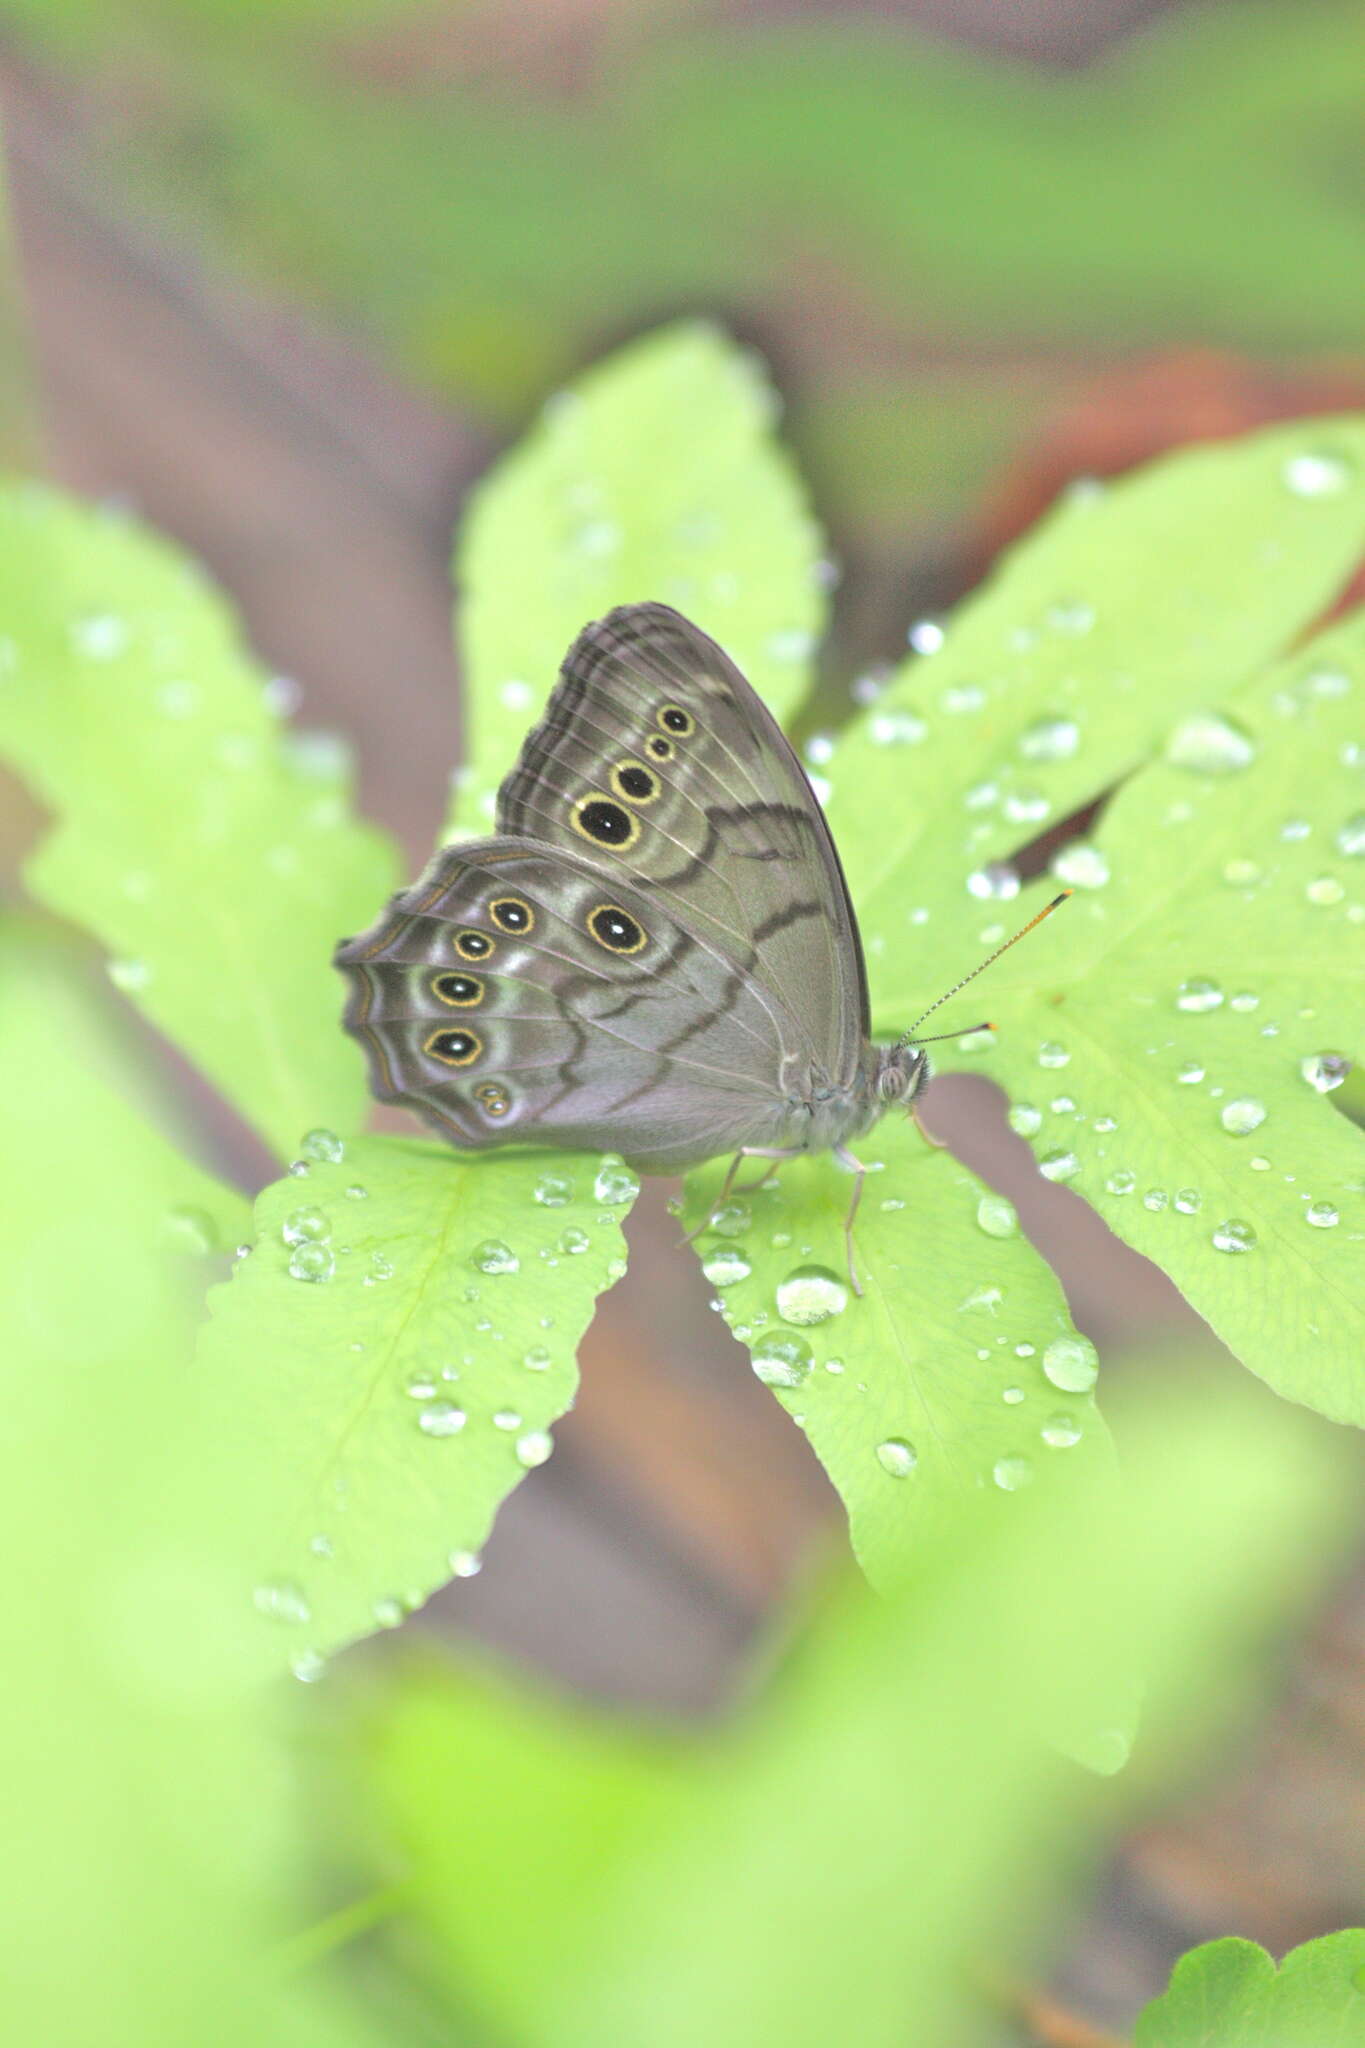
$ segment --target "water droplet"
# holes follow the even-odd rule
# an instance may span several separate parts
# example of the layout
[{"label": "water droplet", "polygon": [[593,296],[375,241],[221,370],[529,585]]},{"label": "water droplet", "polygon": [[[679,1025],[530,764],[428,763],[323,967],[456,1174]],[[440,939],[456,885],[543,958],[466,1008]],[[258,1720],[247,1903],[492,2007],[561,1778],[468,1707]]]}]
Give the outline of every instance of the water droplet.
[{"label": "water droplet", "polygon": [[1289,458],[1283,466],[1282,476],[1286,486],[1296,497],[1314,499],[1337,495],[1347,488],[1351,479],[1351,468],[1346,459],[1334,451],[1302,451]]},{"label": "water droplet", "polygon": [[1073,1097],[1068,1094],[1062,1093],[1052,1098],[1049,1107],[1054,1114],[1066,1114],[1075,1112],[1077,1106]]},{"label": "water droplet", "polygon": [[1318,906],[1334,906],[1342,901],[1346,892],[1344,886],[1335,875],[1325,874],[1314,878],[1305,885],[1304,893],[1309,902]]},{"label": "water droplet", "polygon": [[884,1213],[896,1213],[902,1211],[906,1206],[905,1199],[898,1197],[888,1197],[879,1202],[879,1210]]},{"label": "water droplet", "polygon": [[523,1356],[522,1364],[527,1370],[544,1371],[549,1369],[553,1361],[550,1352],[541,1346],[532,1346]]},{"label": "water droplet", "polygon": [[1076,1154],[1067,1148],[1054,1148],[1043,1154],[1038,1161],[1038,1170],[1045,1177],[1054,1182],[1068,1181],[1080,1171],[1080,1162]]},{"label": "water droplet", "polygon": [[1094,890],[1105,886],[1110,879],[1111,871],[1108,859],[1102,849],[1088,842],[1078,840],[1061,849],[1051,863],[1051,873],[1066,885],[1083,890]]},{"label": "water droplet", "polygon": [[536,1202],[547,1207],[564,1207],[573,1199],[575,1191],[574,1182],[569,1176],[558,1173],[545,1173],[535,1183],[533,1193]]},{"label": "water droplet", "polygon": [[1039,1047],[1036,1057],[1038,1065],[1051,1069],[1061,1068],[1069,1063],[1071,1055],[1068,1049],[1057,1041],[1044,1041]]},{"label": "water droplet", "polygon": [[548,1432],[543,1430],[532,1430],[518,1438],[515,1447],[516,1458],[523,1467],[529,1470],[544,1464],[553,1452],[553,1441]]},{"label": "water droplet", "polygon": [[1340,1220],[1337,1208],[1331,1202],[1319,1201],[1311,1204],[1305,1211],[1305,1220],[1309,1225],[1319,1228],[1331,1228],[1336,1226]]},{"label": "water droplet", "polygon": [[1023,731],[1018,739],[1018,750],[1025,759],[1051,761],[1068,759],[1074,756],[1078,748],[1080,735],[1079,726],[1073,718],[1063,715],[1042,717]]},{"label": "water droplet", "polygon": [[1008,1386],[1002,1390],[1002,1400],[1008,1405],[1017,1405],[1025,1401],[1025,1394],[1022,1388],[1015,1386]]},{"label": "water droplet", "polygon": [[1191,1059],[1183,1062],[1177,1072],[1176,1078],[1179,1083],[1186,1085],[1198,1084],[1204,1080],[1206,1070],[1201,1062]]},{"label": "water droplet", "polygon": [[315,1128],[304,1135],[299,1147],[301,1158],[317,1162],[338,1163],[344,1158],[345,1148],[342,1140],[331,1130],[324,1128]]},{"label": "water droplet", "polygon": [[1224,1105],[1220,1112],[1220,1122],[1225,1130],[1236,1136],[1246,1135],[1255,1130],[1265,1121],[1267,1113],[1265,1105],[1256,1098],[1238,1097]]},{"label": "water droplet", "polygon": [[887,1473],[899,1479],[910,1475],[917,1463],[917,1453],[914,1448],[906,1439],[899,1437],[889,1437],[877,1445],[875,1454],[878,1462]]},{"label": "water droplet", "polygon": [[466,1550],[455,1550],[450,1553],[448,1559],[449,1568],[455,1578],[468,1579],[478,1575],[482,1568],[482,1558],[477,1552]]},{"label": "water droplet", "polygon": [[1033,1469],[1028,1459],[1017,1455],[997,1459],[992,1469],[992,1476],[996,1486],[1007,1492],[1018,1491],[1030,1483],[1034,1476]]},{"label": "water droplet", "polygon": [[294,1580],[279,1580],[258,1585],[253,1591],[252,1600],[257,1611],[267,1618],[289,1624],[302,1624],[311,1619],[311,1607],[303,1588]]},{"label": "water droplet", "polygon": [[1234,995],[1230,1000],[1229,1008],[1235,1012],[1246,1014],[1254,1011],[1259,1007],[1260,997],[1255,993],[1248,991],[1243,991]]},{"label": "water droplet", "polygon": [[1005,1196],[989,1191],[980,1197],[977,1205],[976,1218],[978,1225],[983,1232],[992,1238],[1001,1239],[1012,1237],[1018,1233],[1018,1216],[1014,1205]]},{"label": "water droplet", "polygon": [[501,1239],[489,1239],[477,1244],[470,1256],[470,1263],[478,1271],[492,1275],[501,1275],[519,1271],[520,1262],[516,1253]]},{"label": "water droplet", "polygon": [[330,1236],[331,1226],[329,1218],[320,1208],[310,1206],[296,1210],[287,1217],[281,1227],[281,1235],[285,1244],[296,1245],[309,1240],[325,1240]]},{"label": "water droplet", "polygon": [[1098,1376],[1098,1352],[1089,1339],[1077,1333],[1057,1338],[1046,1347],[1042,1361],[1043,1371],[1048,1380],[1062,1391],[1078,1393],[1090,1391]]},{"label": "water droplet", "polygon": [[1253,1248],[1257,1241],[1256,1233],[1250,1224],[1237,1219],[1226,1219],[1213,1231],[1211,1241],[1217,1250],[1228,1253],[1244,1253]]},{"label": "water droplet", "polygon": [[636,1174],[614,1155],[606,1155],[601,1162],[593,1184],[594,1197],[598,1202],[608,1206],[617,1206],[633,1202],[638,1195],[640,1183]]},{"label": "water droplet", "polygon": [[1189,1013],[1205,1013],[1220,1007],[1224,1000],[1223,992],[1217,983],[1206,978],[1196,977],[1182,982],[1177,989],[1175,1001],[1177,1009]]},{"label": "water droplet", "polygon": [[1120,1170],[1111,1174],[1106,1181],[1106,1188],[1112,1195],[1123,1196],[1131,1193],[1136,1183],[1136,1176],[1132,1171]]},{"label": "water droplet", "polygon": [[1256,747],[1249,735],[1226,718],[1214,713],[1196,713],[1180,721],[1168,735],[1164,750],[1166,761],[1173,766],[1208,776],[1227,775],[1245,769],[1255,759]]},{"label": "water droplet", "polygon": [[928,730],[927,722],[910,708],[902,706],[880,709],[872,715],[868,723],[868,736],[873,744],[882,747],[892,747],[918,744],[926,737]]},{"label": "water droplet", "polygon": [[1021,885],[1019,874],[1008,862],[992,861],[967,876],[966,886],[969,893],[975,898],[982,900],[1008,900],[1018,895]]},{"label": "water droplet", "polygon": [[800,1387],[809,1376],[813,1366],[813,1355],[808,1344],[801,1338],[770,1336],[761,1339],[752,1356],[752,1369],[764,1384],[776,1388],[790,1389]]},{"label": "water droplet", "polygon": [[1186,1187],[1177,1190],[1174,1199],[1175,1208],[1182,1213],[1187,1214],[1197,1213],[1202,1203],[1202,1197],[1197,1189]]},{"label": "water droplet", "polygon": [[213,1217],[206,1210],[190,1205],[181,1205],[171,1209],[166,1215],[166,1230],[171,1241],[177,1248],[201,1256],[208,1255],[217,1249],[218,1239],[217,1227]]},{"label": "water droplet", "polygon": [[1050,814],[1052,807],[1050,799],[1040,791],[1025,789],[1007,793],[1003,806],[1004,815],[1011,823],[1038,823]]},{"label": "water droplet", "polygon": [[434,1437],[445,1438],[457,1435],[465,1426],[467,1419],[466,1412],[448,1401],[437,1401],[423,1408],[418,1418],[418,1424],[423,1433]]},{"label": "water droplet", "polygon": [[1153,1188],[1147,1191],[1142,1198],[1144,1208],[1155,1213],[1165,1210],[1169,1202],[1169,1197],[1165,1189]]},{"label": "water droplet", "polygon": [[1073,1447],[1081,1438],[1083,1431],[1071,1415],[1059,1412],[1047,1419],[1041,1428],[1040,1434],[1044,1443],[1053,1448]]},{"label": "water droplet", "polygon": [[558,1250],[567,1255],[581,1255],[590,1249],[591,1240],[588,1234],[576,1226],[568,1226],[558,1239]]},{"label": "water droplet", "polygon": [[1317,1093],[1329,1092],[1341,1086],[1350,1071],[1351,1062],[1343,1053],[1332,1051],[1326,1051],[1307,1056],[1300,1061],[1300,1075]]},{"label": "water droplet", "polygon": [[126,651],[129,641],[129,630],[125,621],[115,614],[107,612],[91,612],[80,616],[72,622],[70,630],[71,642],[76,651],[89,659],[100,660],[115,659]]},{"label": "water droplet", "polygon": [[1092,1127],[1096,1133],[1105,1134],[1113,1132],[1118,1126],[1117,1119],[1110,1115],[1102,1114],[1094,1119]]},{"label": "water droplet", "polygon": [[752,1220],[749,1205],[743,1201],[735,1200],[726,1203],[712,1212],[708,1224],[709,1229],[722,1237],[733,1238],[741,1236],[748,1228]]},{"label": "water droplet", "polygon": [[406,1391],[410,1398],[421,1401],[432,1399],[438,1391],[438,1383],[428,1371],[422,1371],[412,1375],[407,1382]]},{"label": "water droplet", "polygon": [[737,1283],[750,1276],[752,1269],[746,1252],[743,1247],[726,1243],[710,1249],[702,1261],[702,1271],[711,1285],[721,1289]]},{"label": "water droplet", "polygon": [[1312,828],[1310,821],[1300,818],[1293,818],[1285,822],[1280,829],[1280,836],[1283,841],[1294,843],[1301,841],[1310,835]]},{"label": "water droplet", "polygon": [[784,1322],[798,1326],[816,1325],[842,1313],[847,1306],[849,1295],[847,1286],[830,1269],[817,1265],[807,1265],[796,1269],[777,1284],[775,1295],[778,1312]]},{"label": "water droplet", "polygon": [[1078,599],[1070,598],[1055,603],[1048,608],[1046,615],[1047,624],[1058,632],[1078,637],[1088,633],[1095,625],[1096,613],[1092,606]]},{"label": "water droplet", "polygon": [[405,1612],[404,1604],[397,1598],[389,1596],[381,1598],[373,1603],[371,1611],[374,1619],[378,1625],[387,1628],[396,1628],[402,1624]]},{"label": "water droplet", "polygon": [[523,1419],[519,1412],[509,1409],[500,1409],[493,1414],[492,1418],[493,1426],[506,1432],[510,1432],[520,1428]]},{"label": "water droplet", "polygon": [[1336,835],[1336,846],[1341,853],[1349,857],[1365,857],[1365,811],[1355,814],[1340,827]]},{"label": "water droplet", "polygon": [[1008,1121],[1011,1129],[1023,1137],[1030,1137],[1036,1134],[1041,1127],[1043,1119],[1041,1110],[1031,1104],[1013,1104],[1008,1113]]},{"label": "water droplet", "polygon": [[362,1184],[355,1183],[347,1186],[344,1192],[347,1199],[358,1200],[368,1199],[368,1189]]},{"label": "water droplet", "polygon": [[941,650],[946,638],[945,629],[937,620],[927,617],[913,622],[907,634],[908,644],[918,655],[925,656],[934,654]]},{"label": "water droplet", "polygon": [[288,1261],[288,1272],[297,1280],[315,1283],[329,1281],[335,1270],[335,1258],[330,1246],[325,1243],[307,1240],[296,1245]]},{"label": "water droplet", "polygon": [[1252,1169],[1259,1172],[1270,1170],[1271,1161],[1262,1155],[1254,1155],[1249,1162]]},{"label": "water droplet", "polygon": [[153,970],[146,961],[134,958],[113,958],[106,963],[106,970],[109,980],[123,993],[134,994],[148,987],[153,978]]},{"label": "water droplet", "polygon": [[1232,886],[1249,886],[1254,884],[1260,879],[1262,871],[1258,863],[1248,858],[1232,858],[1225,862],[1222,870],[1223,880]]}]

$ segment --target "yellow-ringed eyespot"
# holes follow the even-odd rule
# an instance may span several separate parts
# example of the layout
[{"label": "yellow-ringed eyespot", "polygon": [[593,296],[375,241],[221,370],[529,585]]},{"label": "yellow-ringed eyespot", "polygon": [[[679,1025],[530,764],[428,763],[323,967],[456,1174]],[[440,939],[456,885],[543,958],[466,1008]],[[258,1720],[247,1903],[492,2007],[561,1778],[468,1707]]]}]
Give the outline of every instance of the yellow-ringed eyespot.
[{"label": "yellow-ringed eyespot", "polygon": [[442,1063],[455,1067],[468,1066],[476,1060],[483,1049],[482,1041],[476,1033],[464,1028],[444,1027],[428,1035],[424,1045],[424,1052]]},{"label": "yellow-ringed eyespot", "polygon": [[634,917],[617,905],[605,903],[595,906],[589,913],[586,921],[589,932],[599,944],[616,953],[628,955],[638,953],[648,943],[648,935]]},{"label": "yellow-ringed eyespot", "polygon": [[575,831],[592,843],[618,850],[625,850],[632,846],[640,834],[640,822],[622,804],[595,792],[577,800],[571,809],[570,818]]},{"label": "yellow-ringed eyespot", "polygon": [[646,743],[647,750],[656,760],[665,761],[672,759],[674,752],[673,742],[662,734],[658,733],[650,736]]},{"label": "yellow-ringed eyespot", "polygon": [[689,737],[696,731],[696,722],[690,713],[680,706],[671,703],[660,706],[656,713],[656,722],[667,732],[680,737]]},{"label": "yellow-ringed eyespot", "polygon": [[443,1003],[456,1007],[475,1007],[482,1002],[485,992],[485,983],[477,976],[455,972],[443,972],[434,977],[431,984],[432,993]]},{"label": "yellow-ringed eyespot", "polygon": [[511,1106],[510,1098],[505,1088],[500,1083],[491,1082],[478,1085],[473,1091],[474,1096],[488,1116],[497,1118],[507,1114]]},{"label": "yellow-ringed eyespot", "polygon": [[465,960],[481,960],[491,956],[494,950],[494,942],[488,935],[478,930],[466,929],[457,933],[453,941],[454,949]]},{"label": "yellow-ringed eyespot", "polygon": [[655,773],[642,762],[628,758],[617,763],[611,770],[609,779],[614,792],[634,804],[643,806],[654,801],[660,793],[660,783]]},{"label": "yellow-ringed eyespot", "polygon": [[519,935],[530,932],[534,928],[535,918],[530,906],[522,897],[506,896],[495,899],[489,906],[489,914],[493,923],[508,934]]}]

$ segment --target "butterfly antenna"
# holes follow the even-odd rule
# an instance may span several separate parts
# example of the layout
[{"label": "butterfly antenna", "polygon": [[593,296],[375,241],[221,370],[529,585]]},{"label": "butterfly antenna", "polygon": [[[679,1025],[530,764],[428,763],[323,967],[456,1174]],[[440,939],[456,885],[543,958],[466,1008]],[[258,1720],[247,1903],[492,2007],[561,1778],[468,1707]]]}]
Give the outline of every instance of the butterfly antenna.
[{"label": "butterfly antenna", "polygon": [[[927,1008],[909,1029],[897,1041],[898,1047],[935,1041],[920,1039],[917,1034],[919,1026],[1019,941],[1038,926],[1069,898],[1074,891],[1067,889],[1054,898],[1030,920]],[[959,1031],[942,1035],[955,1038],[964,1034]],[[973,1028],[994,1028],[990,1026],[978,1026]]]}]

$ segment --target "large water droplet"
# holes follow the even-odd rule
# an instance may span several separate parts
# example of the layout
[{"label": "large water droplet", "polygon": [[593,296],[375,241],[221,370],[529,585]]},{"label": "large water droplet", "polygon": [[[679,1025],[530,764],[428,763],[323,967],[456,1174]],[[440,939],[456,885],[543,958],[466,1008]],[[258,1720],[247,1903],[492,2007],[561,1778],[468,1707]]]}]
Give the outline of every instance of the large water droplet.
[{"label": "large water droplet", "polygon": [[594,1198],[606,1206],[619,1206],[633,1201],[639,1193],[639,1177],[615,1155],[607,1155],[601,1160],[593,1185]]},{"label": "large water droplet", "polygon": [[722,1289],[749,1277],[752,1269],[747,1253],[742,1246],[727,1243],[711,1248],[702,1261],[702,1270],[710,1284]]},{"label": "large water droplet", "polygon": [[1181,983],[1177,989],[1175,1001],[1177,1009],[1189,1013],[1206,1013],[1220,1007],[1224,1000],[1223,991],[1215,981],[1202,977],[1193,977]]},{"label": "large water droplet", "polygon": [[989,1190],[981,1196],[977,1204],[976,1219],[981,1230],[990,1237],[1001,1240],[1018,1234],[1018,1216],[1014,1205],[1005,1196]]},{"label": "large water droplet", "polygon": [[1076,1154],[1068,1148],[1054,1148],[1043,1154],[1038,1161],[1039,1172],[1051,1181],[1062,1182],[1072,1179],[1080,1170],[1080,1162]]},{"label": "large water droplet", "polygon": [[1039,1045],[1036,1057],[1039,1065],[1049,1069],[1058,1069],[1067,1065],[1071,1057],[1070,1051],[1060,1042],[1046,1041]]},{"label": "large water droplet", "polygon": [[1341,1086],[1350,1071],[1351,1062],[1343,1053],[1332,1051],[1325,1051],[1307,1056],[1300,1061],[1300,1075],[1317,1093],[1329,1092]]},{"label": "large water droplet", "polygon": [[476,1270],[493,1276],[513,1273],[519,1270],[520,1262],[518,1256],[503,1240],[490,1238],[477,1245],[470,1255],[470,1262]]},{"label": "large water droplet", "polygon": [[451,1551],[448,1560],[449,1568],[455,1577],[463,1579],[471,1578],[478,1575],[482,1568],[482,1558],[477,1552],[466,1550]]},{"label": "large water droplet", "polygon": [[545,1463],[553,1451],[553,1442],[548,1432],[543,1430],[532,1430],[518,1438],[515,1445],[515,1454],[519,1463],[527,1469],[532,1469]]},{"label": "large water droplet", "polygon": [[1016,1455],[1002,1458],[996,1461],[992,1469],[992,1477],[996,1486],[1007,1492],[1020,1490],[1031,1482],[1034,1476],[1033,1469],[1028,1459]]},{"label": "large water droplet", "polygon": [[1082,1430],[1071,1415],[1059,1412],[1046,1420],[1039,1431],[1042,1439],[1049,1447],[1062,1448],[1074,1446],[1081,1439]]},{"label": "large water droplet", "polygon": [[946,641],[946,633],[942,623],[930,617],[916,620],[908,630],[907,638],[910,646],[918,655],[927,656],[939,652]]},{"label": "large water droplet", "polygon": [[752,1369],[763,1383],[771,1387],[789,1389],[801,1386],[809,1376],[813,1366],[813,1355],[808,1344],[803,1339],[772,1336],[760,1340],[752,1355]]},{"label": "large water droplet", "polygon": [[1096,890],[1106,885],[1110,879],[1111,871],[1108,859],[1102,849],[1088,842],[1077,840],[1062,848],[1051,863],[1051,873],[1069,887],[1085,890]]},{"label": "large water droplet", "polygon": [[289,1624],[302,1624],[311,1619],[311,1607],[303,1588],[294,1580],[279,1580],[260,1584],[253,1590],[252,1599],[257,1611],[269,1619]]},{"label": "large water droplet", "polygon": [[1036,1134],[1041,1127],[1043,1119],[1042,1111],[1030,1104],[1019,1103],[1011,1106],[1007,1119],[1011,1129],[1021,1136],[1030,1137]]},{"label": "large water droplet", "polygon": [[331,1130],[320,1127],[311,1130],[304,1135],[299,1148],[301,1157],[310,1161],[330,1163],[340,1162],[344,1158],[345,1148],[343,1141]]},{"label": "large water droplet", "polygon": [[917,1454],[913,1446],[903,1437],[889,1437],[877,1445],[875,1454],[882,1469],[893,1477],[904,1478],[913,1471],[917,1463]]},{"label": "large water droplet", "polygon": [[1248,1134],[1258,1128],[1265,1121],[1267,1113],[1265,1105],[1256,1098],[1238,1097],[1224,1105],[1220,1112],[1220,1121],[1223,1128],[1231,1134],[1239,1136]]},{"label": "large water droplet", "polygon": [[1045,1349],[1042,1360],[1043,1371],[1050,1382],[1063,1391],[1080,1393],[1091,1390],[1098,1376],[1098,1354],[1095,1346],[1089,1339],[1078,1333],[1055,1338]]},{"label": "large water droplet", "polygon": [[776,1304],[782,1320],[791,1325],[810,1326],[825,1322],[845,1310],[849,1297],[848,1286],[828,1269],[818,1265],[807,1265],[796,1269],[779,1282],[775,1291]]},{"label": "large water droplet", "polygon": [[288,1261],[288,1272],[297,1280],[316,1283],[330,1280],[335,1270],[335,1258],[329,1244],[308,1240],[297,1244]]},{"label": "large water droplet", "polygon": [[568,1226],[562,1233],[558,1241],[558,1249],[566,1255],[575,1256],[583,1254],[590,1249],[591,1239],[587,1233],[576,1226]]},{"label": "large water droplet", "polygon": [[1108,1176],[1106,1183],[1107,1191],[1116,1196],[1124,1196],[1131,1193],[1136,1183],[1136,1175],[1130,1170],[1118,1170]]},{"label": "large water droplet", "polygon": [[1196,713],[1180,721],[1168,735],[1164,750],[1166,760],[1173,766],[1208,776],[1228,775],[1246,768],[1255,758],[1257,748],[1248,733],[1217,713]]},{"label": "large water droplet", "polygon": [[1257,1236],[1251,1225],[1238,1219],[1226,1219],[1213,1231],[1211,1240],[1215,1248],[1222,1252],[1235,1254],[1247,1252],[1256,1246]]},{"label": "large water droplet", "polygon": [[316,1207],[308,1206],[292,1212],[285,1220],[281,1227],[281,1236],[286,1244],[295,1245],[311,1240],[322,1241],[329,1237],[331,1228],[330,1221],[325,1212]]},{"label": "large water droplet", "polygon": [[1018,750],[1026,759],[1050,761],[1068,759],[1075,755],[1079,744],[1079,726],[1073,718],[1063,715],[1042,717],[1024,730],[1018,741]]},{"label": "large water droplet", "polygon": [[981,900],[1008,900],[1018,895],[1021,885],[1019,874],[1008,862],[994,860],[967,876],[966,887],[972,896]]},{"label": "large water droplet", "polygon": [[534,1200],[543,1206],[552,1207],[566,1206],[574,1198],[575,1188],[572,1178],[562,1173],[546,1172],[536,1182],[533,1189]]},{"label": "large water droplet", "polygon": [[448,1401],[438,1401],[424,1407],[418,1418],[419,1428],[427,1435],[440,1438],[447,1438],[458,1434],[465,1426],[467,1419],[466,1412]]},{"label": "large water droplet", "polygon": [[1202,1203],[1202,1197],[1197,1189],[1185,1187],[1176,1191],[1174,1198],[1174,1206],[1180,1212],[1186,1214],[1197,1213]]},{"label": "large water droplet", "polygon": [[1319,1201],[1311,1204],[1305,1211],[1305,1221],[1310,1225],[1317,1228],[1333,1228],[1340,1222],[1339,1213],[1335,1205],[1326,1201]]},{"label": "large water droplet", "polygon": [[1300,498],[1315,499],[1338,495],[1347,488],[1351,480],[1351,466],[1344,456],[1330,450],[1305,450],[1287,459],[1282,470],[1283,481],[1292,494]]}]

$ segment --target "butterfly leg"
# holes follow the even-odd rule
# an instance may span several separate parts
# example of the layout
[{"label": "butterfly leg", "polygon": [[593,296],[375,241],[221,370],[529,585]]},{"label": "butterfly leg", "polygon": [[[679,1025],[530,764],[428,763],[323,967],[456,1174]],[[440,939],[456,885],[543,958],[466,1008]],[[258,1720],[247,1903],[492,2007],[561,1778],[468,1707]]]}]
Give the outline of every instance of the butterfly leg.
[{"label": "butterfly leg", "polygon": [[936,1137],[927,1127],[922,1120],[917,1106],[912,1105],[908,1113],[913,1121],[921,1137],[932,1149],[949,1149],[947,1142]]},{"label": "butterfly leg", "polygon": [[[800,1156],[802,1147],[781,1148],[743,1147],[732,1157],[719,1193],[698,1224],[683,1236],[681,1243],[691,1243],[708,1227],[715,1212],[721,1208],[735,1190],[734,1182],[744,1160],[757,1157],[776,1162]],[[772,1176],[774,1168],[770,1165],[761,1180],[737,1192],[752,1192],[756,1188],[764,1186]]]},{"label": "butterfly leg", "polygon": [[844,1223],[844,1234],[847,1268],[851,1285],[855,1295],[861,1298],[864,1292],[857,1275],[853,1246],[853,1228],[862,1195],[868,1169],[841,1143],[834,1148],[834,1156],[840,1165],[855,1176],[853,1192]]}]

